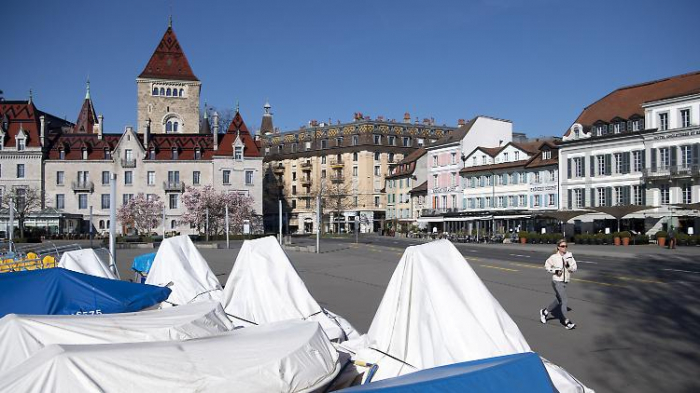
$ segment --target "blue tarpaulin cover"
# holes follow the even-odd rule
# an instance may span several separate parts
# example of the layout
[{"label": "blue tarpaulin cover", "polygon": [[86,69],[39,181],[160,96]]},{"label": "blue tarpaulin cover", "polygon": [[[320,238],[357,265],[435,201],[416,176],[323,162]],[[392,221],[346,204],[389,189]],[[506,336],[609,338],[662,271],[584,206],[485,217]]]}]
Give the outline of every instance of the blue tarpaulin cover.
[{"label": "blue tarpaulin cover", "polygon": [[0,317],[10,314],[53,315],[84,314],[104,314],[134,312],[150,307],[167,299],[172,291],[168,288],[109,279],[93,276],[60,268],[47,269],[0,274]]},{"label": "blue tarpaulin cover", "polygon": [[135,271],[146,274],[148,273],[154,260],[156,256],[156,253],[150,253],[141,255],[135,257],[131,268]]},{"label": "blue tarpaulin cover", "polygon": [[423,393],[466,392],[475,393],[498,392],[549,393],[556,392],[540,358],[536,353],[529,352],[517,354],[453,364],[419,371],[408,374],[342,390],[342,392],[419,392]]}]

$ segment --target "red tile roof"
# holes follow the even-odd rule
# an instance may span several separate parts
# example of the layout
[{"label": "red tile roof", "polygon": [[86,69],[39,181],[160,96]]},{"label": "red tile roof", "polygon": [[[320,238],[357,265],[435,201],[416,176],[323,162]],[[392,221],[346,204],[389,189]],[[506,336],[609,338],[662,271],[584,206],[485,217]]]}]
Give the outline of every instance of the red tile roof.
[{"label": "red tile roof", "polygon": [[[574,123],[579,123],[585,127],[589,127],[599,120],[608,123],[616,118],[629,119],[634,115],[644,117],[643,103],[653,101],[698,93],[700,86],[700,71],[690,73],[620,88],[612,92],[585,108],[578,117]],[[565,134],[566,137],[571,132],[570,128]]]},{"label": "red tile roof", "polygon": [[414,172],[417,160],[428,152],[423,148],[419,148],[411,153],[398,163],[395,170],[393,174],[386,176],[386,179],[389,179],[412,174]]},{"label": "red tile roof", "polygon": [[424,181],[424,182],[414,188],[409,191],[409,193],[420,193],[424,192],[427,193],[427,181]]},{"label": "red tile roof", "polygon": [[[0,126],[6,134],[4,144],[6,146],[15,146],[17,142],[15,138],[21,128],[27,134],[26,147],[40,147],[40,116],[45,116],[46,125],[45,136],[48,139],[53,132],[60,132],[62,127],[72,127],[74,124],[38,110],[31,101],[0,101]],[[4,122],[7,123],[5,128]]]},{"label": "red tile roof", "polygon": [[173,29],[169,26],[160,42],[145,68],[139,76],[141,78],[169,79],[176,80],[181,80],[198,81],[192,70],[184,53],[181,48]]},{"label": "red tile roof", "polygon": [[64,160],[82,160],[82,149],[86,148],[88,152],[88,160],[104,160],[105,156],[104,151],[106,147],[111,153],[116,146],[121,136],[118,134],[104,134],[102,140],[99,140],[97,134],[70,134],[66,133],[56,135],[49,141],[47,159],[61,159],[60,152],[63,148],[65,155]]}]

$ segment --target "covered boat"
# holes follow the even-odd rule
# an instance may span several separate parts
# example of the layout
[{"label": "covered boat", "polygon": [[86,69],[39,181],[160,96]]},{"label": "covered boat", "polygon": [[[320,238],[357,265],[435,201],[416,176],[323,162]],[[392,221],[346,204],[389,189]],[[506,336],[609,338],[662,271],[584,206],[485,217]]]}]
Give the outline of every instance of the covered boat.
[{"label": "covered boat", "polygon": [[346,320],[321,307],[310,293],[289,259],[275,238],[271,236],[244,242],[237,257],[224,289],[223,303],[225,311],[237,323],[245,326],[260,325],[287,320],[309,320],[319,322],[331,341],[342,341],[359,336]]},{"label": "covered boat", "polygon": [[171,292],[169,288],[102,278],[61,268],[8,273],[0,275],[0,286],[2,293],[0,300],[0,317],[10,314],[51,315],[84,314],[88,315],[133,312],[154,306],[167,299]]},{"label": "covered boat", "polygon": [[23,315],[10,314],[0,319],[0,372],[5,371],[22,362],[46,346],[53,344],[97,344],[181,340],[208,336],[232,330],[234,326],[226,316],[220,303],[216,302],[202,302],[159,310],[153,310],[131,313],[98,315],[89,318],[70,315],[53,316]]},{"label": "covered boat", "polygon": [[156,252],[140,255],[134,258],[131,268],[136,274],[137,281],[144,282],[150,270],[152,264],[157,254]]},{"label": "covered boat", "polygon": [[[356,360],[380,364],[374,380],[381,380],[443,365],[532,351],[515,323],[490,292],[454,245],[445,239],[407,248],[390,280],[383,298],[366,336],[345,345],[355,356]],[[563,369],[543,360],[549,374],[559,392],[592,392]]]},{"label": "covered boat", "polygon": [[99,257],[97,253],[92,248],[64,252],[61,256],[58,267],[103,278],[113,279],[117,279],[116,275],[108,267]]},{"label": "covered boat", "polygon": [[395,393],[460,393],[464,392],[477,393],[554,393],[555,390],[539,356],[535,353],[529,352],[447,365],[423,370],[406,375],[383,380],[342,390],[343,393],[360,392]]},{"label": "covered boat", "polygon": [[200,301],[221,301],[222,288],[217,278],[210,268],[207,262],[187,235],[181,235],[163,240],[148,273],[145,283],[160,286],[168,285],[173,291],[164,306],[168,304],[180,305]]},{"label": "covered boat", "polygon": [[214,336],[192,340],[119,344],[73,345],[49,345],[24,362],[13,369],[0,374],[0,392],[54,392],[117,391],[170,392],[310,392],[323,388],[339,371],[338,353],[316,322],[288,321],[282,323],[240,329]]}]

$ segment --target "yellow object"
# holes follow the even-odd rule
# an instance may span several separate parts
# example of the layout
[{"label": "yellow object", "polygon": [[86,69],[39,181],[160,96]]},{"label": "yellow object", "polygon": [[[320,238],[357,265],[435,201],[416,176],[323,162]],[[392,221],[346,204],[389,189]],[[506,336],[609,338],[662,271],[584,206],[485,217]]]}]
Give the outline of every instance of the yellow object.
[{"label": "yellow object", "polygon": [[38,259],[38,255],[36,253],[32,252],[28,252],[26,255],[26,259],[30,260],[34,259]]},{"label": "yellow object", "polygon": [[56,261],[54,257],[50,255],[48,255],[44,257],[42,261],[43,263],[43,267],[46,268],[52,268],[56,266]]}]

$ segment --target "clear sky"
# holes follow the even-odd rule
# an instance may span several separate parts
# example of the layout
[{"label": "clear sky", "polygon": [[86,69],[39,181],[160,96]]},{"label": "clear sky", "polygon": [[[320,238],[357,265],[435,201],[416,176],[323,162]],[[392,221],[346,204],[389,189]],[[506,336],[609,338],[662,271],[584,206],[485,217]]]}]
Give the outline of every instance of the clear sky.
[{"label": "clear sky", "polygon": [[312,119],[351,122],[353,113],[401,119],[407,110],[413,118],[434,118],[438,124],[456,125],[458,119],[480,114],[513,120],[515,130],[535,135],[560,135],[569,127],[584,107],[618,87],[699,70],[700,0],[631,1],[503,0],[424,1],[348,0],[190,1],[176,0],[64,1],[7,1],[1,8],[0,86],[6,100],[27,98],[31,87],[36,105],[45,111],[75,122],[85,93],[85,80],[89,76],[96,111],[104,115],[106,132],[119,132],[136,122],[136,77],[141,73],[166,29],[171,8],[175,32],[196,76],[202,81],[202,101],[219,108],[233,108],[237,100],[249,129],[258,129],[266,98],[271,103],[275,125],[284,131],[298,128]]}]

